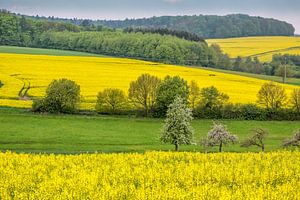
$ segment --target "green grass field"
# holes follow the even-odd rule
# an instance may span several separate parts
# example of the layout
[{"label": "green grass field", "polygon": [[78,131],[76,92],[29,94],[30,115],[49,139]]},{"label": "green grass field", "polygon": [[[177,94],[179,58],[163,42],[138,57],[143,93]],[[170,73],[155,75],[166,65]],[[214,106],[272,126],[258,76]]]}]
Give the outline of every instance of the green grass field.
[{"label": "green grass field", "polygon": [[[161,144],[159,140],[160,132],[163,124],[163,120],[157,119],[132,118],[124,117],[93,116],[73,115],[50,115],[34,114],[29,111],[6,108],[0,108],[0,150],[4,151],[9,150],[19,152],[67,153],[100,152],[142,152],[152,150],[173,150],[174,146]],[[276,121],[237,121],[229,120],[223,122],[227,125],[230,131],[242,139],[249,135],[249,131],[255,127],[260,127],[267,128],[270,132],[266,147],[267,151],[280,149],[282,140],[291,135],[293,131],[300,128],[300,122]],[[195,130],[196,143],[202,137],[206,135],[212,125],[212,120],[196,120],[192,123]],[[225,151],[236,151],[240,152],[247,151],[256,151],[260,150],[256,148],[242,148],[238,145],[230,146],[224,148]],[[194,146],[181,146],[180,149],[186,151],[206,151],[202,147],[193,145]]]},{"label": "green grass field", "polygon": [[107,57],[102,55],[89,53],[74,51],[61,50],[51,49],[33,48],[25,47],[7,46],[0,46],[0,53],[5,53],[22,54],[41,55],[45,55],[64,56],[80,56],[99,57]]}]

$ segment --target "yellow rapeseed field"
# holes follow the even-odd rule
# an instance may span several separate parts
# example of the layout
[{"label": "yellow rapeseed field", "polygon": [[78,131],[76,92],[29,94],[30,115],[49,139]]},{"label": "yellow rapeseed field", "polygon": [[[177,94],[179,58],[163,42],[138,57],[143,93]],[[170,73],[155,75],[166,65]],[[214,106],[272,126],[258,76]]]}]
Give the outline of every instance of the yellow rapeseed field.
[{"label": "yellow rapeseed field", "polygon": [[[190,82],[191,80],[195,80],[201,87],[215,86],[223,92],[229,94],[231,102],[240,103],[254,103],[256,100],[256,95],[262,84],[267,81],[258,79],[200,69],[167,65],[130,59],[112,58],[86,57],[72,56],[57,56],[35,55],[13,54],[3,54],[0,54],[0,80],[5,84],[0,90],[0,105],[4,106],[27,107],[31,107],[31,101],[19,100],[17,95],[25,83],[26,86],[30,85],[29,95],[39,97],[44,96],[47,85],[54,79],[67,78],[76,81],[81,87],[81,94],[83,98],[82,108],[93,108],[96,100],[96,96],[98,92],[106,88],[118,88],[127,91],[130,83],[143,73],[148,73],[163,78],[167,75],[178,75]],[[289,94],[295,86],[286,85],[286,89]]]},{"label": "yellow rapeseed field", "polygon": [[280,53],[281,55],[286,53],[291,54],[295,54],[300,55],[300,37],[275,36],[271,36],[269,37],[245,37],[239,38],[219,39],[215,39],[207,40],[208,43],[211,44],[215,43],[220,45],[221,49],[231,57],[235,57],[240,56],[245,57],[252,56],[256,56],[262,61],[272,61],[272,55]]},{"label": "yellow rapeseed field", "polygon": [[276,200],[295,200],[300,199],[300,152],[283,151],[281,152],[259,153],[218,153],[214,154],[194,153],[149,152],[144,154],[94,154],[72,155],[46,155],[40,154],[36,155],[30,154],[0,153],[0,199],[4,200],[13,199],[100,199],[150,199],[168,199],[173,200],[200,199],[214,199],[231,200],[235,199]]}]

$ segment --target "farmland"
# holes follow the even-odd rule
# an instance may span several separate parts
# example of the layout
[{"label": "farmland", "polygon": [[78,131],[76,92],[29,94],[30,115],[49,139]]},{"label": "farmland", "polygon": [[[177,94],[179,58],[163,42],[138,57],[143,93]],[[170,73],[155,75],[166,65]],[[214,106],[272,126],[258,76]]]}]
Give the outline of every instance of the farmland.
[{"label": "farmland", "polygon": [[256,56],[262,61],[272,61],[272,55],[277,54],[300,54],[300,37],[292,37],[276,36],[271,37],[248,37],[238,38],[220,39],[216,39],[206,40],[210,44],[217,43],[225,53],[229,54],[229,56],[234,58],[238,56],[247,57],[252,57]]},{"label": "farmland", "polygon": [[259,153],[233,153],[211,154],[191,153],[149,152],[145,154],[108,154],[58,155],[43,155],[4,153],[0,153],[0,199],[7,199],[87,199],[188,199],[297,199],[299,196],[300,152],[287,152]]},{"label": "farmland", "polygon": [[[28,95],[35,97],[40,97],[44,95],[46,87],[53,79],[66,78],[76,81],[81,87],[81,94],[83,98],[82,108],[87,109],[93,109],[97,93],[105,88],[118,88],[127,91],[130,83],[143,73],[148,73],[162,78],[168,75],[174,76],[178,75],[188,81],[195,80],[201,87],[205,87],[214,85],[223,92],[229,94],[231,102],[240,103],[252,103],[256,101],[256,95],[261,86],[265,81],[263,80],[201,69],[175,66],[129,59],[98,57],[72,56],[27,55],[23,54],[14,54],[2,53],[0,56],[1,61],[0,80],[5,84],[0,90],[0,105],[4,106],[23,107],[27,108],[31,106],[31,101],[19,100],[18,94],[23,86],[29,88]],[[295,86],[286,85],[288,94]]]}]

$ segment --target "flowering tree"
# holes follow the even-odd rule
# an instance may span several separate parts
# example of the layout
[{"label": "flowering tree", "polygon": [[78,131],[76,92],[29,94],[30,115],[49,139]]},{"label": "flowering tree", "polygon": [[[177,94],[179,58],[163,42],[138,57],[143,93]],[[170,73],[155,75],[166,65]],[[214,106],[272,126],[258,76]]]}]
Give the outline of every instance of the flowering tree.
[{"label": "flowering tree", "polygon": [[233,135],[227,130],[226,126],[220,123],[214,123],[213,127],[212,128],[208,133],[207,138],[203,139],[201,143],[205,146],[208,147],[218,146],[219,148],[219,152],[223,151],[222,150],[223,145],[226,145],[230,143],[234,143],[238,141],[238,140],[237,136]]},{"label": "flowering tree", "polygon": [[192,112],[187,106],[183,99],[180,97],[176,97],[173,103],[169,106],[166,117],[165,124],[162,131],[161,140],[164,143],[170,143],[174,145],[175,145],[175,151],[178,151],[179,147],[179,145],[184,144],[191,144],[193,139],[193,130],[190,124],[193,118],[192,116]]}]

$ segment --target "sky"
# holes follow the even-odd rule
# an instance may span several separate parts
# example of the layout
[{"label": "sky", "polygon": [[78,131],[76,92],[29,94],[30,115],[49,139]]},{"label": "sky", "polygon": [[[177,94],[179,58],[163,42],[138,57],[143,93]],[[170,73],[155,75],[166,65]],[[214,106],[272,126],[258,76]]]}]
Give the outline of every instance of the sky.
[{"label": "sky", "polygon": [[292,23],[296,29],[296,33],[300,34],[300,0],[0,0],[0,8],[8,10],[13,12],[30,15],[48,16],[52,16],[68,18],[108,19],[114,19],[137,18],[168,15],[196,15],[205,14],[222,15],[239,13],[278,19]]}]

